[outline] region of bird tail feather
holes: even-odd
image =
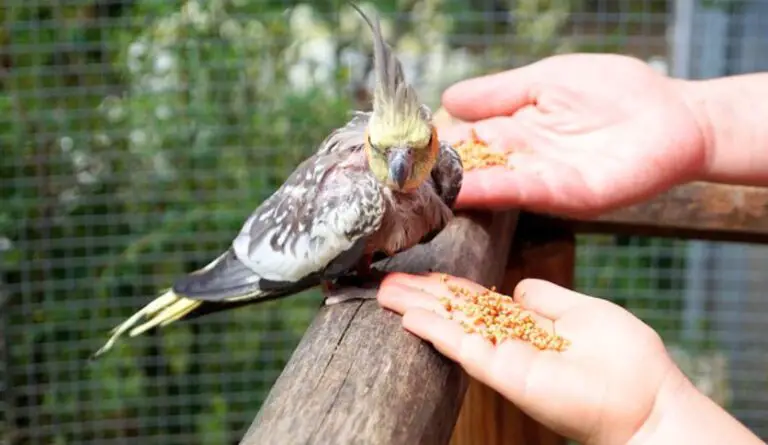
[[[92,358],[96,358],[111,349],[119,337],[128,332],[130,337],[135,337],[157,326],[163,327],[182,318],[200,306],[204,302],[188,299],[177,295],[170,289],[155,299],[122,323],[117,326],[110,332],[111,336],[102,348],[92,355]],[[148,320],[144,323],[136,326],[143,318]]]
[[[293,283],[271,282],[263,280],[238,259],[234,251],[230,249],[206,266],[177,280],[173,286],[109,332],[111,336],[102,348],[92,355],[92,360],[111,349],[120,336],[127,332],[130,337],[135,337],[153,328],[166,326],[185,317],[189,319],[204,314],[257,302],[264,302],[301,291],[317,284],[317,277],[310,276]]]

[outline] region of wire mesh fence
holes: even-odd
[[[370,52],[368,30],[342,1],[218,0],[5,0],[0,6],[0,256],[0,439],[9,444],[237,443],[312,317],[321,297],[316,290],[292,298],[207,316],[123,342],[97,363],[88,360],[114,325],[145,304],[179,274],[203,266],[226,247],[246,217],[331,130],[346,121],[352,108],[366,108]],[[579,238],[578,289],[622,303],[658,330],[701,386],[756,431],[768,439],[765,345],[757,336],[768,307],[760,304],[757,284],[744,294],[712,293],[746,273],[768,267],[764,254],[742,246],[698,245],[681,241],[630,237],[587,236]],[[423,99],[436,108],[442,88],[461,78],[520,65],[560,51],[611,51],[640,57],[662,70],[672,70],[671,49],[686,39],[669,30],[682,28],[678,2],[654,0],[449,0],[393,1],[376,1],[388,40],[395,46]],[[685,49],[688,59],[700,60],[703,49],[693,38]],[[718,13],[732,18],[737,12],[731,2],[717,2]],[[696,280],[696,271],[721,280],[711,286]],[[706,14],[689,20],[703,25],[714,19]],[[734,55],[728,52],[722,66],[733,66]],[[736,358],[741,340],[752,343]],[[713,259],[703,270],[698,263],[704,257]],[[746,312],[751,313],[749,329],[743,328]],[[725,43],[735,35],[724,30]]]

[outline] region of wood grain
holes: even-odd
[[[703,182],[695,182],[674,188],[654,198],[640,204],[630,206],[587,220],[569,220],[572,230],[584,233],[617,233],[637,235],[670,237],[690,239],[759,243],[763,244],[768,243],[768,188],[723,185]]]
[[[443,357],[429,345],[404,330],[399,316],[383,309],[374,300],[349,302],[321,308],[275,384],[254,421],[240,443],[244,445],[342,444],[448,444],[466,388],[466,376],[458,366]],[[488,286],[501,284],[518,212],[462,214],[429,244],[418,246],[380,265],[382,269],[411,272],[438,271],[465,277]],[[375,296],[376,289],[344,288],[337,291],[346,295]]]

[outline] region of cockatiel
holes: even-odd
[[[375,83],[372,112],[357,112],[346,125],[330,133],[314,154],[300,164],[281,186],[252,213],[226,251],[206,266],[176,281],[171,288],[114,329],[110,338],[94,357],[105,353],[122,334],[139,335],[154,327],[167,325],[184,317],[284,297],[345,276],[367,272],[374,256],[390,256],[433,238],[453,218],[453,206],[462,184],[463,170],[460,157],[449,144],[439,141],[429,108],[419,102],[415,90],[405,81],[401,64],[382,36],[378,18],[373,23],[356,5],[352,5],[371,29],[373,36]],[[342,299],[326,299],[326,304],[335,304]]]

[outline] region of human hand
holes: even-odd
[[[676,395],[679,389],[691,386],[668,355],[660,338],[651,328],[625,310],[610,302],[580,294],[541,280],[523,280],[515,290],[513,299],[532,315],[537,322],[570,341],[570,346],[563,351],[541,350],[523,341],[507,340],[495,346],[476,334],[467,334],[457,321],[448,319],[439,297],[456,298],[441,279],[442,274],[418,276],[395,273],[384,279],[378,297],[381,305],[402,315],[405,328],[434,345],[440,352],[461,365],[470,375],[499,392],[536,420],[557,432],[585,444],[605,444],[628,443],[635,436],[647,437],[659,422],[657,411]],[[483,290],[481,286],[460,278],[451,277],[449,281],[471,290]]]
[[[513,152],[510,159],[513,169],[493,167],[485,171],[468,171],[457,203],[458,207],[506,208],[517,207],[537,212],[587,217],[647,199],[675,185],[695,179],[703,170],[707,156],[703,124],[687,104],[687,83],[662,76],[638,59],[618,55],[572,54],[550,57],[524,67],[461,82],[446,90],[442,99],[444,108],[450,115],[468,123],[440,128],[441,137],[451,142],[469,138],[471,128],[475,129],[479,137],[498,149]]]

